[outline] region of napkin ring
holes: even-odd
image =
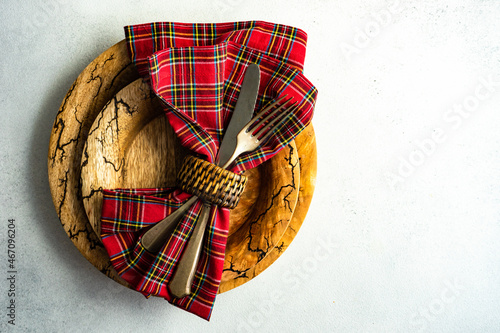
[[[216,165],[193,156],[189,156],[184,159],[183,165],[177,177],[179,186],[184,192],[198,196],[204,201],[216,205],[232,209],[237,206],[238,202],[247,182],[247,177],[232,172]]]

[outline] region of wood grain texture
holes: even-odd
[[[148,85],[139,78],[116,94],[97,116],[90,130],[83,154],[81,175],[83,202],[91,224],[98,235],[102,200],[102,188],[127,188],[162,187],[175,184],[175,178],[183,159],[176,157],[187,154],[186,150],[180,145],[175,134],[166,121],[158,100],[151,92]],[[300,168],[295,143],[291,144],[267,162],[258,167],[253,174],[259,181],[249,181],[238,206],[232,211],[230,223],[236,219],[239,226],[227,239],[225,269],[222,280],[226,281],[236,278],[239,272],[249,269],[263,259],[276,246],[289,224],[298,198],[300,178]],[[239,221],[245,215],[246,221]],[[251,197],[247,200],[246,192]],[[239,214],[240,209],[245,212]]]
[[[97,116],[90,130],[82,156],[81,181],[82,198],[89,221],[98,236],[100,232],[100,220],[102,205],[102,189],[164,187],[175,184],[176,155],[181,149],[172,149],[180,145],[175,144],[176,137],[170,127],[166,126],[158,99],[151,95],[149,87],[139,79],[130,84],[113,96]],[[164,134],[158,138],[158,133]],[[169,151],[166,146],[172,146]]]
[[[90,127],[94,121],[95,117],[109,99],[130,82],[139,77],[128,56],[124,41],[114,45],[99,56],[84,69],[70,88],[64,99],[56,116],[49,141],[48,162],[48,176],[53,202],[64,229],[74,244],[88,260],[94,263],[99,270],[108,275],[118,279],[107,259],[107,253],[89,223],[84,210],[80,189],[80,165],[82,152]]]
[[[61,223],[68,236],[83,255],[98,269],[109,277],[126,286],[126,282],[120,279],[110,264],[108,256],[94,230],[98,225],[90,223],[85,211],[80,184],[81,170],[80,164],[86,157],[82,153],[91,126],[99,113],[107,103],[116,103],[117,108],[124,108],[119,99],[113,100],[116,94],[124,87],[138,79],[138,74],[130,62],[124,40],[104,52],[85,68],[70,88],[62,103],[55,120],[50,139],[48,157],[49,181],[53,201]],[[314,184],[309,184],[309,191],[304,190],[304,182],[300,182],[300,188],[296,210],[302,214],[294,214],[284,236],[273,249],[269,249],[268,254],[253,267],[246,269],[235,278],[223,281],[219,292],[223,292],[246,282],[269,266],[277,258],[276,253],[281,254],[291,240],[300,226],[311,200],[303,195],[314,190]],[[127,154],[121,165],[127,171],[137,165],[144,163],[152,167],[143,170],[141,187],[159,186],[153,183],[147,173],[155,169],[166,173],[165,186],[172,186],[178,165],[154,164],[150,154],[132,155]],[[229,235],[237,233],[250,218],[253,211],[252,207],[259,197],[260,191],[246,191],[244,200],[247,204],[241,205],[232,214]],[[173,149],[177,144],[171,141],[163,142],[152,140],[133,140],[128,149],[143,151],[150,149],[157,151],[174,152],[175,158],[171,162],[181,161],[186,152],[181,149]],[[308,142],[315,149],[314,133],[311,126],[296,138],[294,142],[302,142],[298,148],[301,166],[309,156],[299,147],[306,147]],[[140,132],[148,138],[157,132],[171,131],[165,117],[159,116],[161,120],[149,122]],[[256,168],[245,172],[255,188],[259,187],[262,180],[260,171]],[[315,156],[310,168],[300,168],[301,179],[316,178]],[[123,172],[124,187],[128,187],[138,179],[131,179],[129,173]],[[99,193],[100,188],[93,188],[94,192]]]

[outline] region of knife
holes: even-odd
[[[229,159],[236,148],[237,140],[237,135],[241,130],[251,119],[257,98],[260,79],[260,70],[258,64],[250,64],[246,70],[236,105],[220,146],[217,165],[224,165]],[[210,204],[204,203],[199,217],[185,250],[178,264],[175,272],[169,284],[170,291],[175,297],[180,298],[189,295],[194,277],[203,242],[203,238],[210,212]]]
[[[250,64],[246,70],[245,75],[232,117],[225,133],[219,149],[218,160],[218,166],[223,165],[229,160],[236,147],[237,141],[236,136],[246,124],[251,120],[257,97],[260,80],[260,70],[258,64]]]

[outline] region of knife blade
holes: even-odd
[[[249,122],[252,117],[257,97],[260,80],[260,70],[258,64],[250,64],[247,68],[245,74],[237,101],[228,126],[226,130],[221,144],[219,149],[218,160],[218,165],[224,165],[231,156],[236,146],[237,142],[236,136],[245,125]]]
[[[260,80],[260,67],[256,64],[250,64],[246,69],[245,74],[234,110],[220,146],[218,157],[218,165],[224,165],[229,159],[236,148],[237,140],[237,135],[246,124],[251,120],[257,97]],[[208,221],[211,204],[204,203],[199,217],[185,250],[178,264],[175,272],[169,283],[170,292],[177,298],[181,298],[191,293],[191,288],[200,254],[203,241],[204,232]]]

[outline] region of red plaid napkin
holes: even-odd
[[[306,35],[303,31],[292,27],[256,21],[248,22],[209,24],[154,23],[124,27],[131,57],[141,74],[148,79],[153,90],[162,101],[169,121],[183,145],[212,162],[216,159],[219,145],[236,103],[246,67],[251,63],[258,63],[261,70],[261,79],[256,111],[281,95],[287,94],[300,104],[298,111],[291,114],[287,125],[277,129],[276,134],[260,148],[237,159],[231,171],[239,172],[256,166],[270,158],[289,143],[311,119],[317,92],[316,88],[303,76],[302,70],[305,53]],[[170,214],[189,199],[190,195],[179,190],[158,188],[154,189],[125,189],[105,190],[102,214],[102,238],[115,270],[134,288],[147,296],[154,295],[163,297],[173,304],[208,320],[210,316],[222,273],[230,210],[212,206],[203,248],[192,287],[192,294],[178,300],[170,294],[167,286],[196,221],[201,205],[200,200],[187,212],[168,241],[159,253],[151,253],[145,250],[139,241],[144,232],[150,227]]]

